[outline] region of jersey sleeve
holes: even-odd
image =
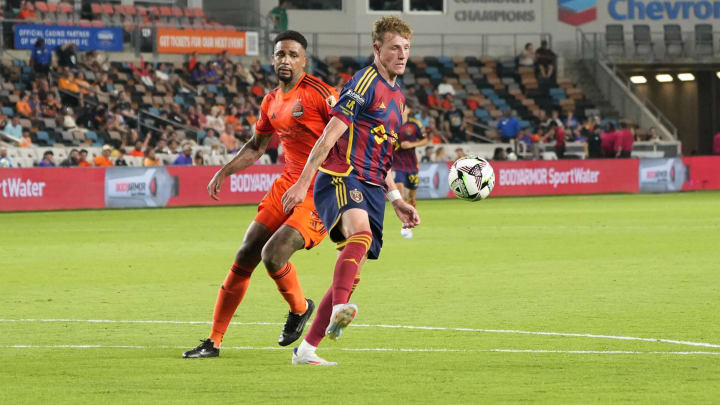
[[[257,134],[264,135],[272,134],[275,131],[271,124],[269,115],[268,113],[269,95],[263,98],[260,108],[259,118],[256,124],[255,131]]]
[[[371,68],[357,72],[353,77],[343,88],[338,101],[332,109],[330,115],[338,118],[349,126],[356,120],[359,115],[370,107],[374,96],[374,83],[377,78],[377,71]]]

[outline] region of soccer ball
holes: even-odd
[[[451,189],[458,198],[468,201],[477,201],[482,200],[488,197],[494,187],[495,181],[494,171],[489,162],[482,158],[474,156],[467,156],[459,159],[454,162],[449,171],[448,180]]]

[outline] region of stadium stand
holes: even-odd
[[[12,153],[20,165],[28,167],[42,159],[42,150],[52,148],[58,161],[72,148],[83,148],[89,151],[89,160],[98,155],[105,144],[129,153],[137,141],[154,150],[165,164],[172,164],[184,143],[193,144],[193,154],[202,150],[205,164],[224,164],[251,135],[262,97],[277,84],[270,65],[255,61],[247,66],[223,54],[201,61],[193,54],[187,62],[145,62],[142,57],[132,62],[110,61],[101,51],[84,52],[74,63],[52,69],[48,76],[35,72],[24,59],[3,59],[0,71],[1,130],[10,118],[18,114],[18,103],[28,95],[31,113],[21,117],[21,129],[28,132],[34,148]],[[491,157],[499,141],[498,123],[506,110],[519,121],[517,154],[522,158],[547,157],[544,150],[532,152],[540,141],[551,142],[545,133],[552,121],[565,128],[567,142],[584,141],[588,136],[587,131],[599,130],[608,123],[598,119],[599,111],[568,78],[544,77],[537,66],[519,66],[515,55],[503,57],[412,57],[402,81],[408,92],[408,105],[419,115],[428,114],[426,121],[434,143],[447,143],[451,139],[444,124],[449,110],[461,110],[469,143],[447,145],[446,151],[459,150]],[[171,7],[91,3],[89,10],[78,10],[68,3],[35,2],[35,18],[45,23],[88,26],[123,25],[128,33],[141,26],[218,29],[232,28],[208,20],[201,9]],[[369,62],[369,58],[338,56],[320,60],[313,57],[313,73],[339,88],[352,73]],[[143,161],[125,156],[130,165],[142,165]],[[263,162],[275,162],[273,152],[263,158]],[[74,55],[74,48],[60,50]],[[450,92],[454,97],[441,97]],[[608,25],[608,41],[612,30]]]

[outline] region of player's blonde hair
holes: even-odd
[[[410,41],[412,38],[412,30],[408,24],[399,18],[392,16],[384,16],[374,22],[373,26],[372,37],[373,42],[382,45],[385,33],[395,33]]]

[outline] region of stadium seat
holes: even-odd
[[[14,109],[10,107],[3,106],[2,109],[2,114],[10,117],[14,116]]]
[[[625,56],[625,42],[623,25],[619,24],[610,24],[606,26],[606,48],[608,55],[615,55],[619,54]]]
[[[680,25],[676,24],[665,24],[664,27],[665,55],[673,57],[680,56],[684,55],[685,48]]]
[[[643,57],[654,56],[654,45],[652,39],[649,25],[633,25],[633,39],[635,50],[635,55]]]
[[[709,56],[713,55],[714,51],[713,28],[712,24],[696,24],[695,27],[695,56]]]

